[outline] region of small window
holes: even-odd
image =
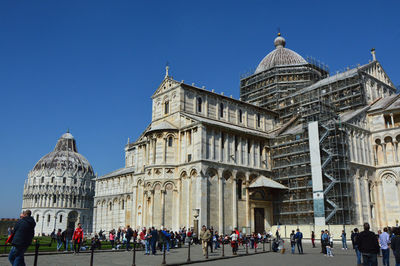
[[[198,97],[197,100],[197,112],[202,112],[202,98]]]
[[[63,181],[64,185],[66,182],[66,178],[64,176]]]
[[[36,221],[38,224],[39,220],[39,214],[37,214],[36,217]]]
[[[247,152],[250,153],[251,147],[251,142],[249,138],[247,141]]]
[[[225,104],[221,103],[219,105],[219,116],[222,117],[223,117],[224,113],[224,105]]]
[[[112,209],[112,203],[110,201],[109,208],[110,212]]]
[[[169,101],[166,101],[164,104],[164,114],[168,114],[169,112]]]
[[[124,210],[124,200],[122,200],[121,203],[121,209]]]
[[[41,178],[41,183],[44,183],[44,177]]]
[[[188,162],[191,162],[192,158],[192,155],[190,154],[188,154]]]
[[[47,221],[49,224],[50,221],[50,217],[51,219],[50,213],[47,217]]]
[[[56,178],[52,177],[51,182],[52,183],[54,183],[54,179]]]
[[[243,115],[242,110],[239,110],[239,123],[242,123],[243,121]]]
[[[74,179],[74,184],[77,184],[77,179]]]
[[[56,203],[57,199],[57,197],[55,196],[53,196],[53,203]]]
[[[63,215],[60,215],[59,218],[59,223],[62,223],[63,219]]]
[[[238,148],[238,138],[236,135],[234,140],[235,142],[235,152],[237,152]]]
[[[169,137],[168,140],[168,146],[171,147],[172,147],[173,143],[173,137]]]
[[[76,196],[74,196],[73,200],[73,204],[76,204]]]
[[[224,133],[222,131],[221,133],[221,148],[224,149],[225,137]]]
[[[260,122],[261,119],[260,114],[257,114],[257,127],[260,127],[261,125],[261,120]]]

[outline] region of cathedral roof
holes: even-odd
[[[255,72],[255,74],[259,73],[277,66],[283,66],[302,65],[307,64],[307,61],[301,56],[297,53],[285,47],[286,41],[279,33],[278,36],[274,41],[275,49],[266,56],[264,58],[259,64]]]
[[[82,177],[86,175],[94,176],[92,167],[86,158],[82,155],[77,152],[76,142],[73,136],[68,132],[60,137],[53,151],[47,154],[40,159],[33,168],[32,173],[41,175],[45,171],[49,175],[54,174],[58,176],[78,177]]]

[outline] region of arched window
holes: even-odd
[[[51,182],[52,183],[54,183],[54,177],[52,177]]]
[[[198,97],[197,100],[197,112],[202,112],[202,98]]]
[[[53,203],[56,203],[57,199],[56,195],[53,195]]]
[[[260,115],[258,112],[257,117],[257,127],[260,127],[261,124],[260,119],[261,121]]]
[[[121,209],[124,210],[124,200],[122,200],[121,203]]]
[[[51,219],[50,213],[47,218],[47,222],[49,223],[50,221],[50,217]]]
[[[59,218],[59,223],[62,223],[63,219],[63,215],[60,215]]]
[[[41,183],[44,183],[44,177],[41,178]]]
[[[64,176],[63,181],[64,185],[66,182],[66,178]]]
[[[219,105],[219,116],[222,117],[223,117],[224,111],[224,105],[225,104],[221,103]]]
[[[239,123],[242,123],[243,121],[243,116],[241,108],[239,111]]]
[[[236,194],[237,192],[237,199],[240,200],[242,199],[242,181],[240,178],[238,181],[237,179],[236,190],[237,188]]]
[[[109,208],[110,212],[112,209],[112,203],[110,201]]]
[[[37,214],[36,217],[36,223],[40,222],[39,221],[39,214]]]
[[[173,138],[171,135],[168,139],[168,146],[171,147],[172,147],[173,143]]]
[[[164,114],[168,114],[169,112],[169,101],[165,101],[164,106]]]

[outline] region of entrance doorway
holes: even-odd
[[[264,208],[254,208],[254,214],[255,228],[255,232],[258,233],[263,233],[264,231]]]
[[[76,211],[73,211],[68,214],[67,227],[73,229],[75,229],[76,225],[76,223],[78,215]]]

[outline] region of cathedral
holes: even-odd
[[[92,217],[95,177],[92,167],[85,157],[78,153],[76,142],[71,133],[67,132],[61,136],[56,145],[54,150],[40,159],[29,173],[28,178],[25,182],[23,196],[22,210],[30,209],[36,222],[35,235],[48,235],[54,230],[60,229],[64,230],[68,227],[74,229],[80,222],[85,233],[92,232]]]
[[[58,207],[70,208],[81,220],[86,217],[88,224],[93,219],[92,231],[108,230],[129,225],[134,228],[154,226],[177,230],[182,227],[198,229],[202,225],[211,226],[221,233],[229,233],[234,227],[243,232],[260,232],[283,225],[294,226],[316,226],[341,225],[360,225],[367,221],[375,228],[397,225],[400,214],[400,152],[398,147],[400,139],[400,99],[395,87],[376,58],[375,49],[371,50],[372,58],[368,63],[331,75],[327,67],[313,59],[306,59],[286,46],[286,40],[279,34],[274,41],[275,48],[261,60],[256,71],[240,79],[240,99],[180,81],[170,76],[167,67],[165,77],[152,96],[152,116],[149,124],[135,141],[127,143],[125,147],[125,167],[94,179],[92,168],[86,160],[78,160],[79,164],[65,185],[61,164],[42,158],[29,175],[24,194],[24,208],[31,208],[44,225],[45,231],[52,228],[46,216],[49,210],[54,210],[49,217],[57,217]],[[64,189],[68,188],[80,193],[76,203]],[[95,180],[94,199],[91,198],[93,186],[91,180]],[[70,140],[69,136],[58,141]],[[73,177],[77,172],[81,178]],[[74,157],[79,155],[73,150]]]

